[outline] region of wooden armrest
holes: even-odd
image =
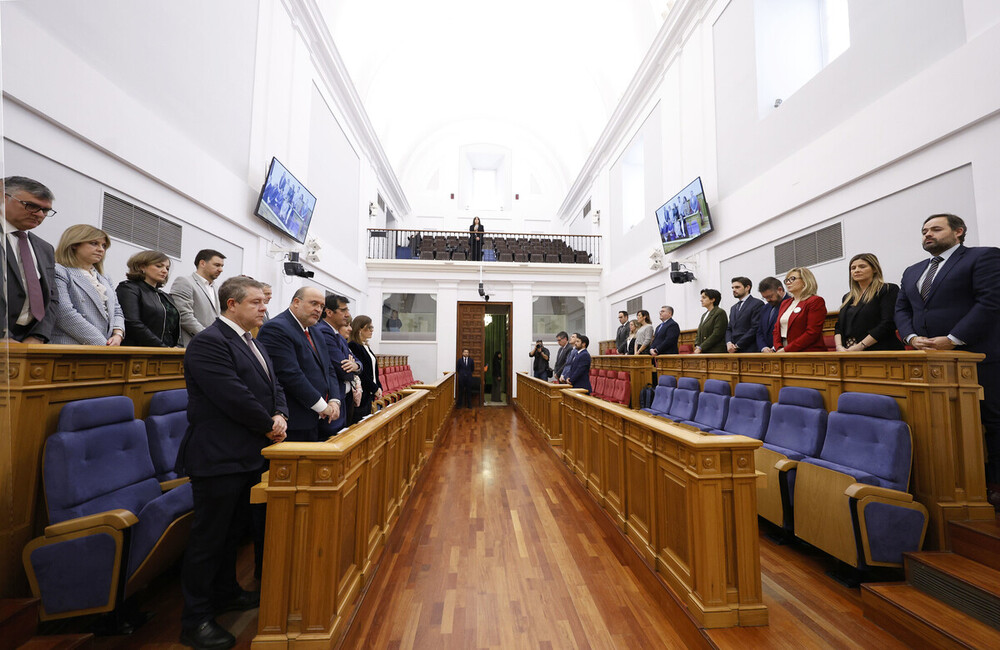
[[[794,461],[786,458],[778,460],[775,464],[775,468],[780,472],[786,472],[797,467],[799,461]]]
[[[189,482],[189,477],[181,477],[179,478],[160,482],[161,491],[166,492],[179,486]]]
[[[845,495],[851,498],[859,500],[868,497],[878,497],[895,500],[904,503],[909,503],[913,501],[913,496],[906,492],[866,484],[854,483],[845,490]]]
[[[101,526],[110,526],[120,531],[139,522],[136,515],[126,509],[117,509],[68,520],[47,526],[43,534],[48,538]]]

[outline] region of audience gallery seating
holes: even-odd
[[[566,241],[544,238],[507,236],[483,237],[482,253],[484,261],[550,263],[568,263],[587,264],[592,263],[590,254],[584,251],[573,249]],[[417,235],[410,236],[409,247],[402,247],[409,252],[409,256],[425,260],[472,260],[468,238],[444,235]]]
[[[56,433],[47,439],[43,459],[44,494],[50,523],[43,536],[33,540],[23,549],[23,562],[34,595],[41,599],[40,619],[47,620],[112,611],[121,607],[123,601],[179,557],[188,539],[193,501],[190,483],[184,482],[170,490],[157,480],[143,422],[135,419],[132,401],[123,395],[70,402],[61,409]]]

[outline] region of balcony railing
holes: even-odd
[[[407,259],[496,262],[600,264],[600,236],[532,233],[488,232],[481,233],[482,243],[478,248],[469,231],[379,229],[369,228],[368,259]]]

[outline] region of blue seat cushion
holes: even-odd
[[[137,514],[139,522],[133,527],[128,573],[130,577],[146,557],[171,523],[180,516],[193,510],[193,495],[191,483],[185,483],[149,501]]]
[[[764,442],[763,447],[765,448],[781,454],[789,459],[798,461],[807,458],[805,455],[795,450],[782,447]]]
[[[814,465],[835,471],[853,477],[855,481],[859,483],[881,487],[892,488],[888,483],[879,477],[868,473],[858,469],[817,458],[804,458],[800,462]]]

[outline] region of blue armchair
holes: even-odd
[[[145,420],[146,430],[150,453],[157,479],[162,482],[175,481],[181,478],[174,470],[179,449],[188,425],[186,412],[188,399],[186,388],[157,392],[150,400],[149,413]]]
[[[672,402],[673,394],[677,385],[677,378],[671,375],[660,375],[654,392],[654,396],[650,406],[641,410],[652,415],[664,415],[668,413]]]
[[[730,398],[730,386],[728,382],[714,379],[705,379],[704,388],[698,399],[697,408],[694,418],[681,422],[706,432],[721,427],[726,420],[729,408]]]
[[[724,425],[720,428],[711,430],[710,433],[718,435],[741,435],[757,439],[763,439],[768,426],[772,406],[766,385],[752,383],[739,383],[735,388],[733,397],[729,402],[729,408]]]

